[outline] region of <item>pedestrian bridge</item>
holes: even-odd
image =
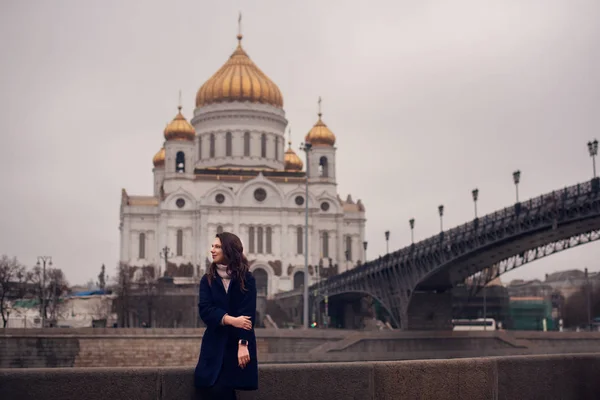
[[[450,289],[456,285],[468,282],[473,291],[477,291],[487,283],[504,273],[546,256],[600,239],[600,178],[595,178],[590,181],[553,191],[473,220],[396,251],[341,274],[333,276],[310,287],[311,305],[320,304],[324,298],[351,293],[368,294],[379,302],[388,312],[393,325],[406,329],[451,329],[451,298]]]
[[[261,399],[312,400],[350,399],[363,400],[430,399],[440,400],[449,399],[489,400],[494,399],[521,400],[534,399],[555,400],[596,399],[600,390],[600,353],[593,354],[499,357],[447,360],[279,365],[261,366],[259,370],[259,390],[255,392],[241,392],[239,398],[243,400]],[[0,398],[4,400],[59,400],[75,399],[98,400],[182,400],[193,399],[193,367],[177,368],[92,368],[22,369],[0,369]]]

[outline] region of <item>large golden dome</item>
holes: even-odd
[[[273,82],[256,66],[243,49],[241,45],[242,35],[238,35],[238,46],[229,59],[211,78],[204,83],[197,93],[196,100],[196,107],[201,107],[213,103],[230,102],[237,101],[242,102],[247,101],[255,103],[260,103],[269,104],[278,108],[283,108],[283,98],[277,85]]]
[[[186,140],[193,141],[195,137],[195,131],[193,127],[184,117],[181,112],[181,106],[178,106],[178,113],[172,121],[167,126],[164,131],[164,137],[168,140]]]
[[[305,142],[312,144],[314,146],[332,146],[335,144],[336,138],[333,133],[321,119],[322,114],[319,111],[318,116],[318,120],[313,127],[305,137]]]
[[[156,154],[153,158],[153,163],[155,167],[160,167],[164,166],[165,162],[165,149],[163,146]]]
[[[301,171],[303,167],[303,163],[299,156],[292,150],[291,145],[291,141],[287,143],[289,146],[285,153],[284,158],[284,169],[288,171]]]

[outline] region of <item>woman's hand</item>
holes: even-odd
[[[250,359],[248,348],[248,346],[239,344],[238,347],[238,363],[239,367],[243,369],[249,363]]]
[[[237,328],[248,330],[252,330],[252,323],[250,317],[246,316],[241,316],[237,317],[229,317],[230,326],[231,325]]]

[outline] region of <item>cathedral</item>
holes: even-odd
[[[360,200],[354,202],[349,194],[344,200],[337,194],[336,171],[336,137],[324,122],[319,108],[316,122],[303,139],[312,146],[305,157],[309,164],[305,171],[303,161],[292,148],[291,137],[286,150],[285,135],[287,124],[280,89],[253,62],[243,48],[240,33],[237,47],[222,67],[197,90],[193,115],[188,122],[179,105],[177,114],[164,130],[164,143],[153,159],[153,196],[131,195],[123,188],[120,209],[120,262],[131,267],[138,275],[147,270],[152,278],[170,277],[176,285],[197,282],[209,263],[211,243],[218,232],[231,231],[241,237],[260,294],[270,297],[277,293],[300,287],[304,282],[304,253],[308,247],[309,279],[311,284],[354,267],[365,259],[365,209]],[[304,239],[306,202],[308,205],[308,246]]]

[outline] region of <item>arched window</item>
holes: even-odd
[[[347,237],[346,235],[346,251],[345,249],[346,255],[346,260],[348,261],[352,260],[352,238],[349,234]]]
[[[294,285],[294,289],[296,289],[302,287],[304,284],[304,272],[300,271],[299,271],[295,273],[293,279]]]
[[[322,156],[319,161],[319,176],[323,177],[327,177],[329,176],[328,171],[328,162],[327,157],[323,156]]]
[[[275,160],[279,161],[279,137],[275,137]]]
[[[255,236],[254,227],[249,227],[249,238],[248,243],[249,249],[249,253],[253,254],[254,252],[255,254]]]
[[[200,135],[198,138],[198,160],[201,160],[202,158],[202,138]]]
[[[219,234],[223,233],[223,228],[220,224],[218,227],[217,225],[217,234]]]
[[[263,133],[261,136],[261,157],[266,158],[267,156],[267,139],[266,134]]]
[[[178,256],[182,256],[183,254],[183,230],[179,229],[178,231],[177,229],[177,236],[176,251],[176,255]]]
[[[212,134],[210,136],[210,147],[209,152],[210,150],[209,156],[210,158],[214,158],[215,156],[215,136],[216,135]]]
[[[232,134],[231,132],[227,132],[226,135],[226,156],[232,156]]]
[[[139,236],[139,257],[140,259],[144,259],[145,257],[145,246],[146,238],[145,233],[140,233]]]
[[[256,268],[252,273],[255,279],[256,290],[258,295],[262,295],[266,296],[268,293],[268,275],[265,270],[261,268]]]
[[[244,135],[244,156],[250,156],[250,132],[245,132]]]
[[[301,227],[297,227],[297,254],[303,254],[303,228]]]
[[[266,253],[268,254],[272,254],[272,229],[271,227],[267,227],[266,230]]]
[[[258,254],[262,254],[263,252],[263,229],[262,227],[258,227],[257,230],[257,252]]]
[[[176,155],[176,171],[177,173],[181,173],[185,172],[185,155],[182,151],[178,151]]]
[[[322,234],[322,257],[324,258],[328,258],[329,256],[329,237],[328,232],[324,231]]]

